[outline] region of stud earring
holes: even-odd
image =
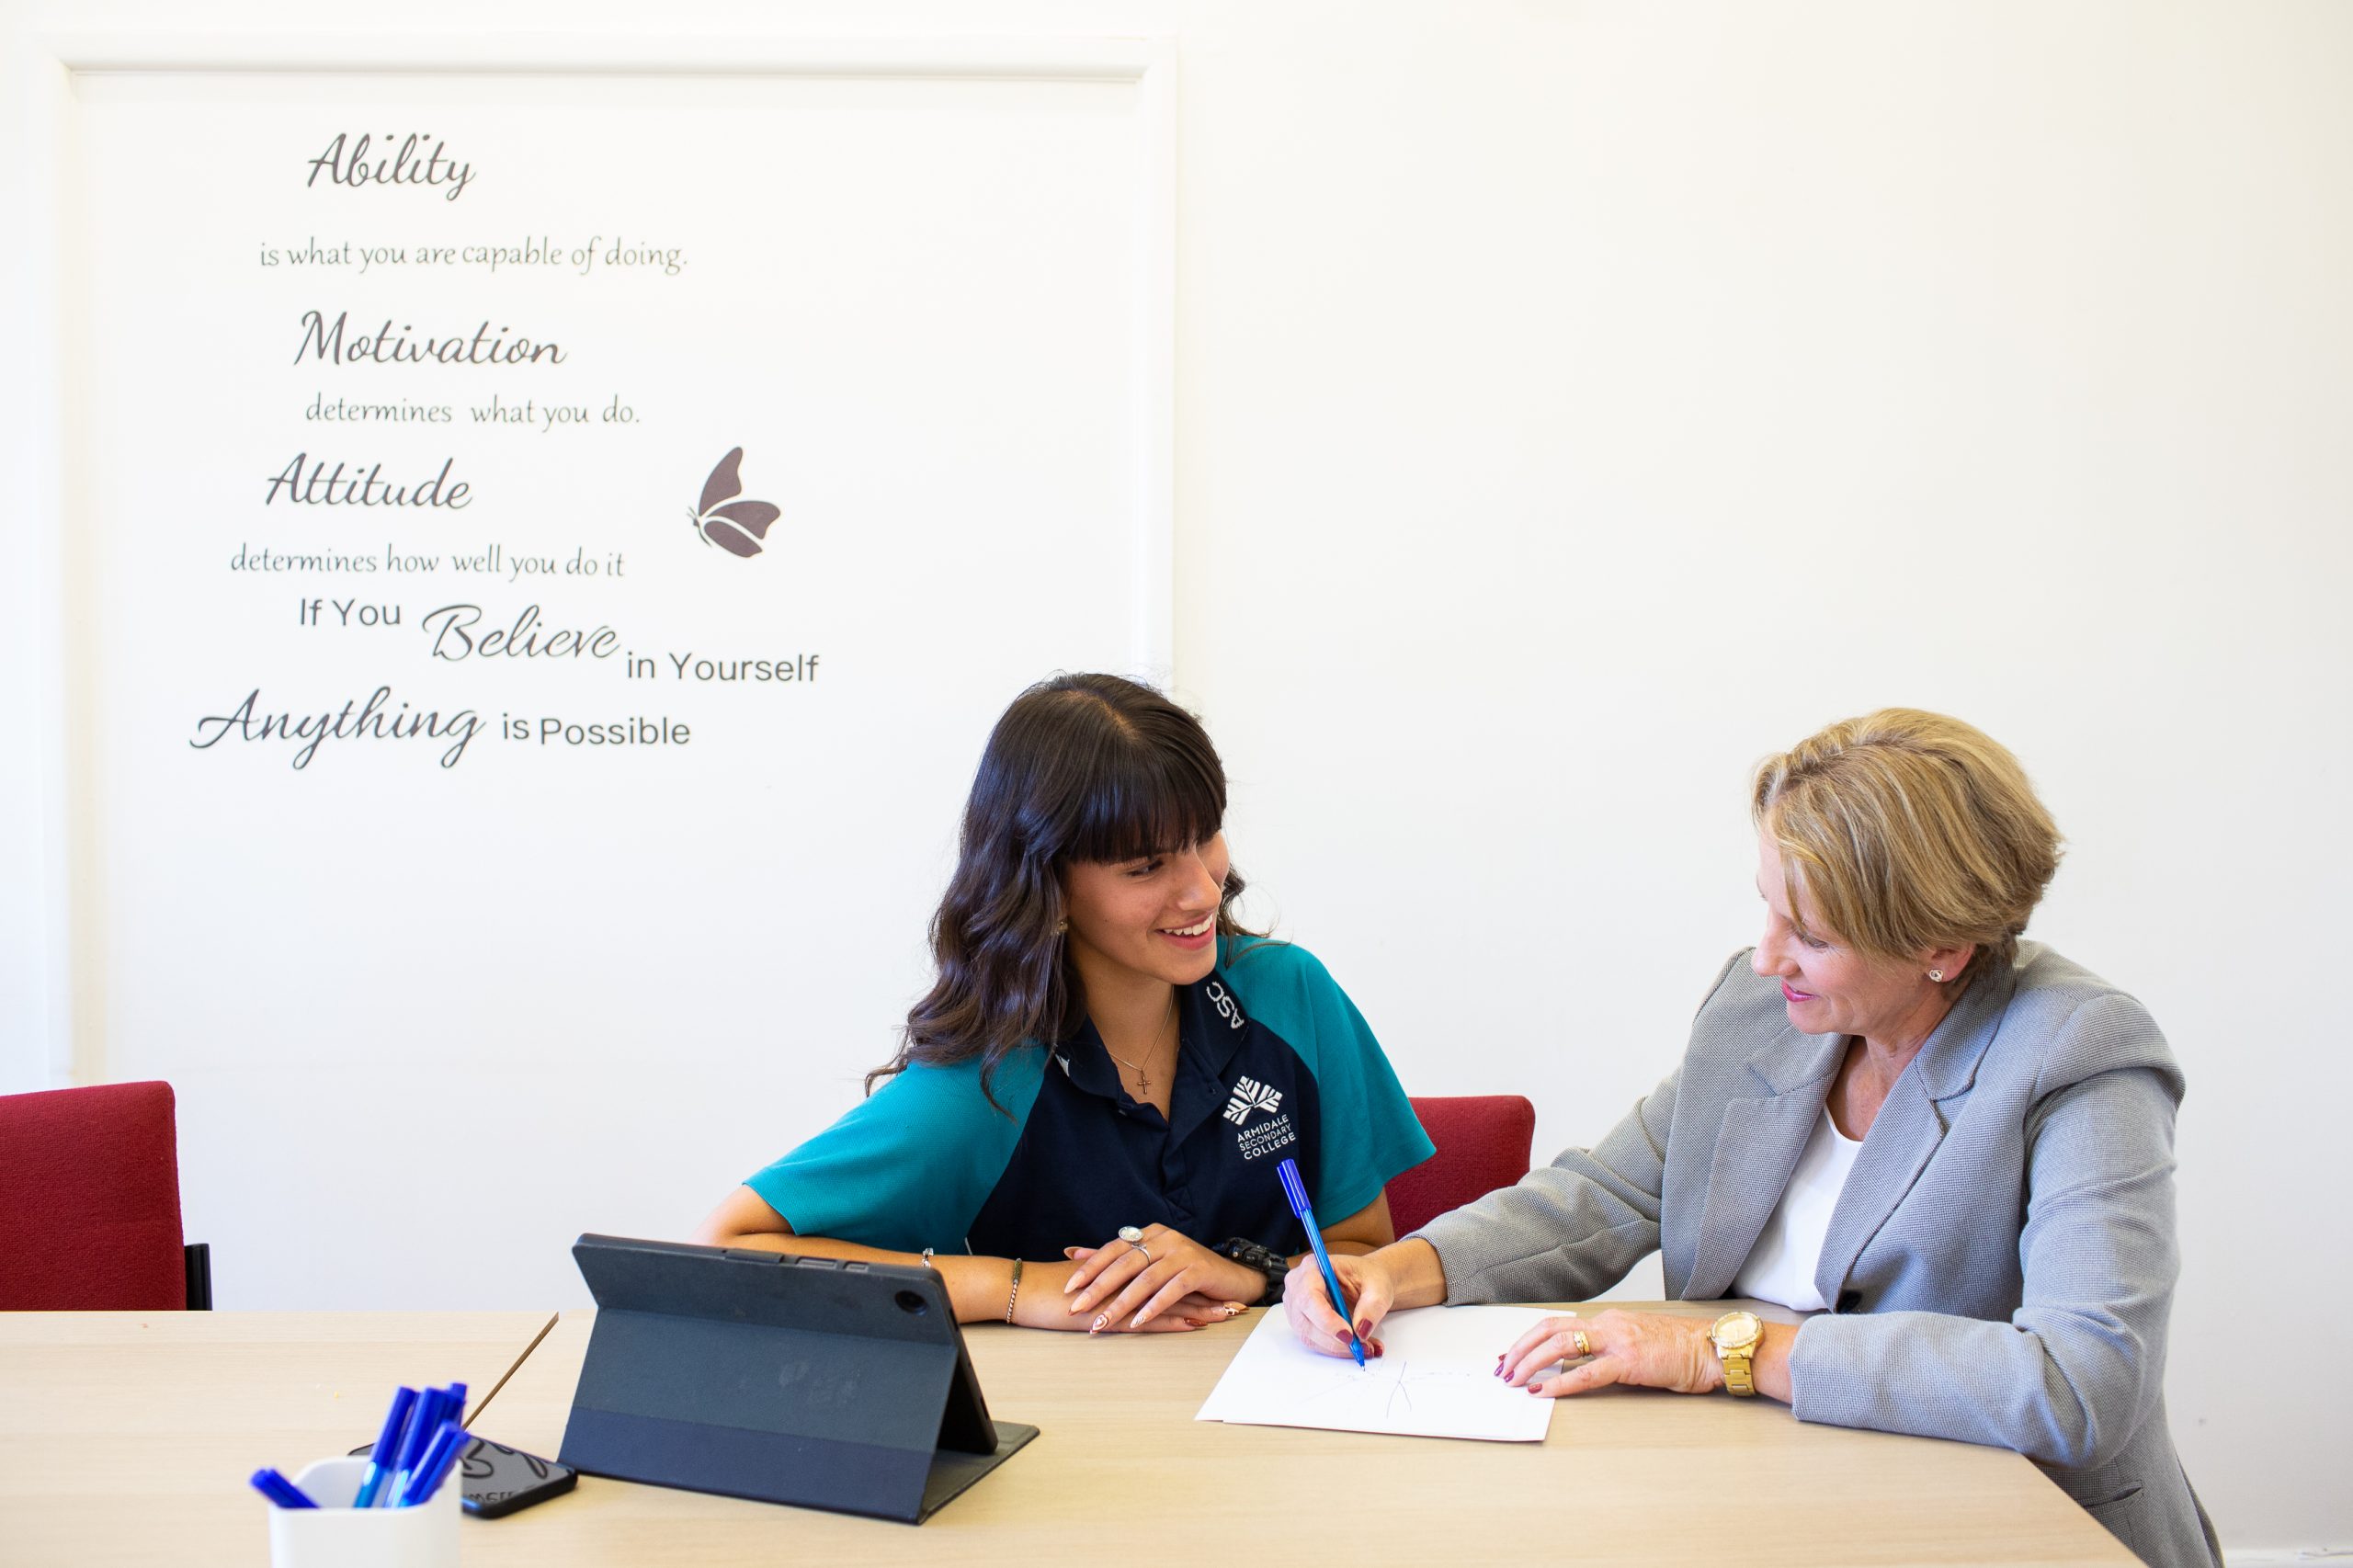
[[[1054,932],[1059,936],[1066,933],[1069,927],[1068,921],[1066,919],[1058,921]]]
[[[1941,983],[1945,978],[1944,971],[1940,969],[1931,969],[1927,976],[1932,983]]]

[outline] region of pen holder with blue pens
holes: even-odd
[[[447,1483],[471,1437],[461,1427],[466,1391],[462,1382],[446,1388],[397,1390],[378,1441],[366,1454],[315,1461],[290,1483],[273,1469],[256,1471],[250,1484],[273,1503],[269,1528],[273,1568],[456,1568],[462,1488]]]
[[[458,1568],[460,1558],[460,1487],[445,1484],[425,1501],[407,1507],[353,1507],[353,1503],[370,1461],[365,1458],[337,1458],[311,1463],[295,1478],[294,1484],[318,1506],[311,1508],[274,1507],[268,1511],[271,1568]]]

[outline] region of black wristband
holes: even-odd
[[[1222,1256],[1257,1270],[1267,1280],[1266,1290],[1253,1305],[1270,1305],[1283,1301],[1284,1281],[1290,1267],[1285,1256],[1247,1238],[1233,1237],[1219,1244],[1215,1250]]]

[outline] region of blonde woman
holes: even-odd
[[[2170,1442],[2161,1389],[2175,1277],[2173,1130],[2184,1080],[2156,1024],[2132,997],[2020,935],[2058,864],[2060,837],[2014,756],[1972,726],[1933,713],[1892,709],[1832,726],[1759,767],[1752,793],[1765,926],[1757,947],[1726,964],[1697,1015],[1683,1062],[1602,1141],[1369,1256],[1334,1259],[1359,1335],[1400,1305],[1593,1298],[1654,1249],[1676,1299],[1763,1298],[1810,1314],[1792,1326],[1738,1312],[1710,1319],[1615,1311],[1549,1319],[1497,1356],[1496,1375],[1548,1397],[1622,1382],[1692,1393],[1766,1394],[1805,1420],[2005,1446],[2031,1457],[2143,1560],[2165,1566],[2219,1563],[2219,1547]],[[1346,1354],[1345,1328],[1311,1266],[1288,1278],[1286,1307],[1296,1334],[1319,1351]]]

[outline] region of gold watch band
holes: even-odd
[[[1751,1397],[1756,1392],[1753,1376],[1753,1358],[1763,1339],[1763,1324],[1755,1314],[1745,1310],[1734,1310],[1719,1318],[1711,1328],[1710,1335],[1722,1369],[1725,1389],[1734,1397]]]

